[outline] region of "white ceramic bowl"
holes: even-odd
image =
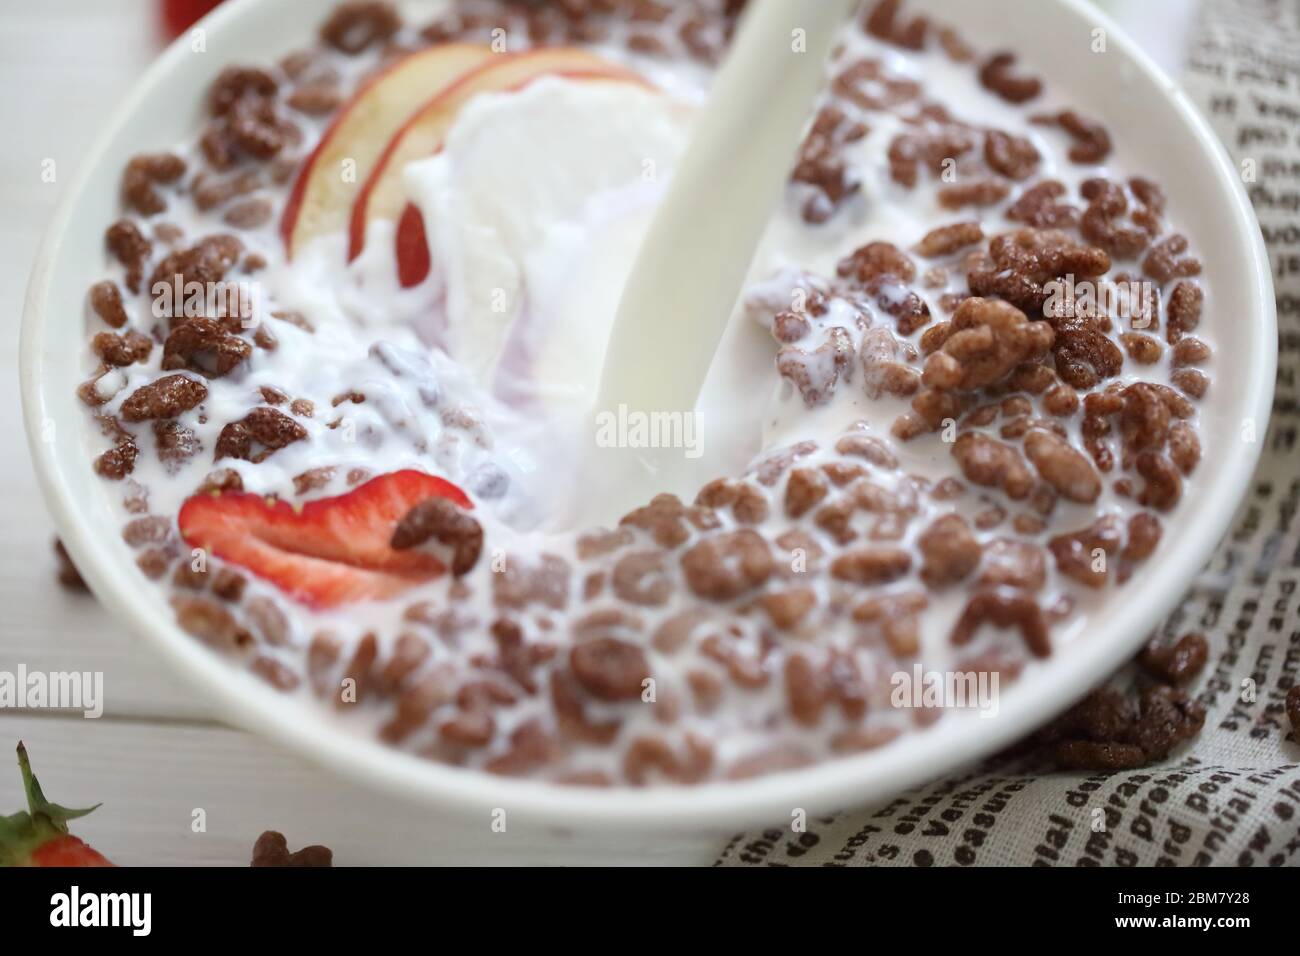
[[[1234,440],[1210,448],[1156,555],[1090,624],[1088,631],[1003,695],[999,718],[943,720],[932,729],[877,752],[752,781],[679,789],[597,791],[561,788],[467,772],[401,754],[375,742],[331,733],[326,725],[305,720],[299,707],[180,631],[159,593],[144,583],[105,508],[104,491],[82,442],[88,418],[75,396],[85,338],[85,290],[102,275],[104,228],[117,217],[120,170],[137,151],[168,147],[198,129],[206,87],[225,63],[275,57],[301,43],[324,13],[318,0],[234,0],[205,20],[207,51],[196,55],[182,36],[145,75],[87,156],[45,239],[31,279],[21,338],[22,390],[31,453],[59,533],[99,600],[135,632],[143,636],[233,721],[359,781],[452,812],[480,817],[500,806],[517,819],[578,827],[721,828],[787,818],[795,806],[816,814],[877,800],[1002,747],[1052,716],[1124,663],[1184,592],[1224,532],[1252,473],[1269,414],[1275,373],[1275,315],[1269,268],[1257,223],[1231,161],[1192,104],[1110,21],[1082,0],[982,0],[965,4],[912,0],[912,8],[935,12],[981,49],[1020,49],[1027,68],[1039,73],[1084,112],[1105,119],[1133,172],[1150,172],[1165,186],[1173,213],[1202,257],[1211,298],[1205,326],[1220,346],[1214,361],[1214,387],[1202,413],[1208,433],[1237,436],[1244,421],[1254,422],[1256,443]],[[1107,53],[1090,52],[1092,30],[1107,30]]]

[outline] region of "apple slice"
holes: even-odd
[[[401,176],[396,174],[388,185],[387,202],[402,202],[394,237],[394,252],[400,288],[411,288],[423,282],[431,269],[431,260],[423,215],[418,206],[407,200],[401,186]],[[366,228],[372,218],[389,218],[387,208],[380,208],[385,204],[371,202],[366,210],[355,207],[349,233],[349,262],[356,258],[364,247]],[[589,82],[637,82],[648,86],[638,76],[595,72],[564,71],[560,73],[539,74],[505,92],[513,92],[524,88],[537,79],[557,76]],[[400,173],[403,166],[389,167],[393,172]],[[435,153],[442,149],[440,143]]]
[[[281,233],[289,259],[311,238],[346,227],[358,184],[366,182],[391,137],[420,106],[468,72],[496,55],[489,48],[470,44],[444,44],[403,57],[364,84],[338,114],[302,168],[287,201],[281,222]]]
[[[426,102],[393,135],[359,191],[351,213],[349,229],[349,261],[355,258],[364,248],[366,225],[375,218],[406,222],[409,236],[423,236],[423,225],[409,212],[401,174],[407,163],[436,153],[461,108],[479,93],[506,92],[522,88],[538,77],[549,75],[614,80],[647,84],[641,76],[592,53],[576,48],[544,48],[512,54],[502,54],[467,73]],[[412,238],[408,244],[413,248],[419,242]]]

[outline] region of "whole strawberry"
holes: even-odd
[[[114,866],[105,857],[68,832],[67,821],[81,817],[93,811],[98,805],[85,809],[70,809],[49,802],[44,796],[31,768],[24,745],[20,742],[16,748],[29,810],[0,818],[0,866],[67,867],[101,867]]]

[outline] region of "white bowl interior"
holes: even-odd
[[[139,574],[104,505],[104,490],[82,445],[87,416],[75,396],[85,344],[86,289],[102,276],[104,228],[119,215],[119,175],[128,158],[141,151],[163,148],[192,134],[200,121],[206,88],[224,64],[278,57],[311,34],[326,7],[314,0],[235,0],[204,21],[206,51],[196,53],[184,36],[153,66],[95,146],[50,229],[31,280],[23,329],[22,385],[30,445],[47,499],[62,536],[93,589],[110,610],[162,652],[234,722],[267,735],[338,771],[412,799],[480,818],[498,806],[524,819],[581,827],[729,827],[787,817],[794,806],[818,813],[875,800],[1005,745],[1078,697],[1126,659],[1183,592],[1221,537],[1253,470],[1272,398],[1276,332],[1269,270],[1259,231],[1233,166],[1189,101],[1103,16],[1080,0],[985,0],[966,4],[913,0],[909,6],[955,25],[979,50],[1018,49],[1025,65],[1084,113],[1103,118],[1117,142],[1123,168],[1158,179],[1169,194],[1171,212],[1205,262],[1205,283],[1211,291],[1204,326],[1218,343],[1211,398],[1202,406],[1208,453],[1155,558],[1088,625],[1087,632],[1054,655],[1039,671],[1004,694],[999,718],[946,720],[898,746],[784,775],[687,789],[590,791],[496,778],[437,765],[304,720],[301,708],[181,633],[161,597]],[[1107,52],[1091,52],[1092,30],[1107,29]],[[1238,437],[1246,421],[1253,421],[1257,440],[1243,443]]]

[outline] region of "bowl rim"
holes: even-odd
[[[1046,720],[1119,667],[1166,614],[1181,591],[1160,595],[1134,612],[1131,633],[1107,641],[1095,640],[1071,650],[1069,679],[1026,681],[1001,703],[1002,720],[985,722],[982,733],[962,732],[963,720],[946,720],[899,746],[746,781],[712,783],[690,788],[604,789],[560,786],[441,765],[352,734],[332,734],[326,722],[301,720],[301,707],[181,631],[169,615],[158,615],[158,597],[114,562],[111,537],[95,534],[96,522],[77,520],[81,507],[53,443],[41,440],[49,402],[41,370],[46,315],[55,263],[75,213],[109,147],[133,113],[154,94],[185,56],[184,33],[150,66],[96,137],[42,239],[28,286],[20,342],[20,382],[28,444],[40,486],[61,538],[96,596],[133,634],[142,635],[230,721],[341,775],[408,801],[471,817],[501,809],[520,820],[584,829],[738,827],[787,817],[793,807],[817,814],[870,803],[992,753]],[[1272,402],[1276,367],[1276,311],[1268,258],[1255,215],[1229,155],[1190,98],[1105,14],[1086,0],[1054,0],[1061,11],[1105,29],[1116,50],[1164,94],[1164,104],[1176,112],[1222,175],[1234,232],[1254,237],[1249,254],[1256,268],[1248,289],[1258,305],[1251,326],[1257,329],[1250,362],[1254,392],[1243,405],[1260,424],[1257,439],[1240,454],[1225,456],[1215,486],[1219,507],[1180,529],[1180,548],[1166,553],[1162,577],[1172,583],[1192,581],[1227,529],[1259,459]],[[244,15],[265,0],[232,0],[201,21],[211,39],[237,30]],[[959,741],[961,758],[954,761],[949,747]]]

